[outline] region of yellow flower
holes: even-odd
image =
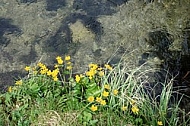
[[[78,83],[80,80],[80,76],[78,75],[75,76],[75,81]]]
[[[98,73],[100,77],[104,76],[104,72],[103,71],[99,71]]]
[[[71,70],[72,68],[72,66],[67,66],[66,69]]]
[[[55,76],[56,78],[59,72],[59,69],[56,69],[52,71],[51,75],[54,79]]]
[[[8,92],[12,92],[12,86],[9,86],[8,88]]]
[[[80,74],[80,78],[85,77],[83,74]]]
[[[135,105],[133,105],[131,109],[134,114],[138,114],[139,110],[137,106]]]
[[[106,69],[111,70],[112,70],[112,67],[110,65],[106,64],[104,65]]]
[[[37,66],[42,67],[44,66],[44,64],[40,62],[37,64]]]
[[[162,121],[159,121],[157,122],[158,126],[162,126],[163,125]]]
[[[15,85],[22,85],[22,80],[19,80],[15,82]]]
[[[92,105],[90,109],[93,111],[97,111],[98,107],[94,105]]]
[[[117,95],[118,94],[118,90],[116,89],[114,89],[113,92],[114,95]]]
[[[106,106],[106,101],[105,100],[101,100],[100,104],[104,106],[105,104]]]
[[[66,61],[70,60],[70,56],[66,56],[65,59]]]
[[[60,66],[56,64],[54,67],[54,68],[58,68]]]
[[[58,81],[58,78],[57,77],[53,77],[54,82],[55,81]]]
[[[91,71],[87,71],[86,74],[86,75],[90,77],[91,76],[92,77],[96,74],[96,70],[89,70]]]
[[[48,70],[47,73],[48,77],[49,76],[52,74],[51,70]]]
[[[108,90],[110,89],[110,86],[107,84],[106,85],[105,83],[104,88]]]
[[[96,64],[89,64],[89,68],[92,70],[96,70],[98,67],[98,65]]]
[[[27,65],[25,68],[26,71],[29,71],[30,69],[29,65],[28,67]]]
[[[41,63],[38,63],[38,65],[40,68],[40,74],[46,74],[48,72],[48,68],[46,67],[47,66]]]
[[[89,76],[90,81],[93,77],[91,76]]]
[[[101,103],[102,99],[100,97],[96,97],[96,101],[99,103]]]
[[[122,108],[122,111],[126,111],[127,109],[127,107],[126,106],[122,106],[121,110]]]
[[[103,68],[101,67],[100,66],[97,70],[101,71]]]
[[[42,74],[46,74],[48,71],[48,69],[46,68],[44,68],[40,70],[41,75]]]
[[[101,94],[105,97],[108,97],[109,96],[109,92],[103,91],[103,94]]]
[[[66,63],[69,65],[72,63],[70,61]]]
[[[59,65],[63,64],[63,61],[61,57],[59,56],[57,56],[56,59],[58,64],[61,64]]]
[[[87,100],[90,102],[93,102],[94,101],[94,97],[93,96],[89,96]]]
[[[40,69],[44,70],[47,69],[46,65],[42,65]]]

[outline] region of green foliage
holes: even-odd
[[[80,116],[79,114],[78,121],[82,124],[84,125],[82,126],[95,126],[98,121],[97,119],[93,120],[93,116],[91,112],[83,111],[83,112]]]
[[[107,64],[103,67],[101,67],[96,64],[89,64],[89,70],[82,74],[76,75],[72,78],[72,67],[70,61],[70,57],[66,56],[64,62],[61,57],[57,57],[57,63],[54,70],[49,70],[43,63],[38,63],[37,66],[24,68],[29,72],[29,77],[26,79],[16,81],[15,86],[9,87],[8,92],[0,95],[0,124],[3,125],[21,126],[32,125],[38,125],[42,124],[53,125],[53,123],[59,125],[80,125],[85,126],[106,125],[110,126],[115,125],[175,125],[179,124],[178,114],[179,110],[179,103],[175,104],[171,107],[168,106],[172,91],[172,81],[166,82],[169,86],[163,86],[163,90],[160,96],[160,102],[158,103],[149,97],[144,91],[142,77],[147,73],[142,73],[141,68],[133,69],[129,69],[127,64],[119,64],[113,68]],[[66,113],[75,113],[75,118],[71,118],[71,114],[67,118]],[[169,111],[171,115],[169,119],[167,115]],[[187,123],[185,119],[182,123],[183,124]],[[49,123],[51,119],[52,124]]]

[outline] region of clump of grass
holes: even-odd
[[[172,94],[172,80],[163,84],[162,92],[160,95],[160,101],[158,102],[151,98],[144,90],[144,83],[148,81],[144,79],[146,73],[151,71],[142,71],[142,65],[138,68],[133,69],[128,68],[129,65],[120,63],[113,67],[108,64],[106,64],[102,67],[96,64],[91,63],[88,70],[84,73],[73,75],[72,70],[72,64],[70,60],[70,56],[66,56],[64,60],[59,56],[56,58],[57,62],[53,70],[48,69],[45,64],[39,63],[35,66],[28,66],[24,69],[29,72],[28,79],[17,80],[14,86],[8,88],[8,92],[0,95],[0,121],[1,125],[69,125],[84,125],[82,126],[91,125],[133,125],[179,125],[179,120],[178,112],[179,110],[179,102],[169,107],[169,101]],[[168,112],[172,115],[168,118]],[[186,120],[184,122],[180,122],[183,126]]]

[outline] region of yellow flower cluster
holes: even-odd
[[[57,68],[52,71],[49,70],[49,73],[51,77],[52,77],[54,81],[58,81],[58,77],[59,69]]]
[[[56,57],[57,63],[57,65],[56,63],[54,67],[55,69],[53,70],[49,70],[46,66],[46,65],[40,62],[37,64],[37,66],[39,69],[39,71],[40,74],[50,76],[54,81],[58,81],[59,67],[61,65],[65,65],[65,67],[67,70],[71,70],[72,68],[70,60],[71,59],[70,56],[65,56],[65,64],[62,63],[64,63],[63,59],[59,56]],[[38,72],[36,69],[37,68],[32,68],[32,69],[28,66],[26,66],[25,69],[27,71],[33,70],[33,73],[37,74]],[[17,84],[18,85],[19,85],[18,81]]]
[[[15,80],[15,85],[17,85],[15,86],[9,86],[7,90],[9,91],[7,92],[12,92],[12,91],[17,89],[18,88],[16,86],[20,86],[22,85],[23,81],[21,80],[17,80],[16,82]]]
[[[38,66],[40,70],[40,74],[45,74],[49,76],[51,76],[54,81],[58,81],[58,78],[59,68],[56,68],[53,70],[52,71],[47,68],[46,65],[42,64],[44,63],[39,62],[37,65]],[[59,57],[57,59],[61,60]],[[61,62],[60,60],[59,62]]]
[[[38,66],[33,67],[33,68],[29,66],[27,66],[23,69],[26,69],[24,70],[28,72],[32,72],[32,74],[36,75],[37,73],[41,73],[39,74],[50,76],[54,81],[58,81],[59,70],[59,66],[62,65],[63,65],[64,62],[63,59],[59,56],[56,57],[57,63],[54,67],[56,68],[53,70],[49,70],[46,66],[46,65],[40,62],[36,65]],[[72,68],[72,66],[70,60],[71,59],[70,56],[65,56],[65,62],[64,66],[65,65],[67,70],[71,70]],[[22,85],[23,81],[22,83],[22,80],[17,80],[15,83],[16,86],[18,86]],[[8,92],[12,92],[14,88],[15,91],[16,87],[14,86],[12,87],[11,85],[8,89]],[[81,78],[78,78],[78,82],[80,79]]]
[[[138,114],[139,113],[139,109],[136,103],[138,102],[132,99],[130,101],[131,107],[132,105],[131,110],[133,114]],[[122,106],[121,109],[122,111],[126,111],[127,110],[127,106]]]
[[[91,79],[96,75],[96,74],[100,76],[100,77],[104,76],[104,71],[105,69],[104,70],[101,66],[100,68],[97,64],[90,63],[92,64],[89,64],[89,71],[86,72],[86,76],[88,76],[90,80]],[[105,63],[105,68],[110,70],[113,68],[109,65],[107,64],[106,64]]]
[[[72,69],[72,65],[70,61],[71,59],[72,58],[68,55],[69,56],[65,56],[65,65],[67,70],[71,70]]]
[[[87,100],[89,100],[87,101],[91,103],[95,101],[101,105],[104,105],[102,106],[106,105],[106,100],[105,100],[100,97],[96,97],[96,101],[94,97],[95,96],[89,96]],[[92,105],[90,109],[93,111],[96,111],[98,109],[97,105]]]
[[[109,92],[107,92],[111,90],[111,88],[109,84],[104,84],[104,89],[106,90],[104,90],[102,95],[105,97],[108,97],[109,96]],[[113,95],[117,95],[118,94],[118,90],[117,89],[113,89],[112,92]]]
[[[106,103],[106,98],[108,101],[107,97],[110,95],[111,91],[110,93],[111,89],[111,88],[109,84],[105,84],[104,87],[104,89],[101,95],[102,95],[102,97],[98,97],[94,98],[94,96],[89,96],[87,99],[87,101],[91,103],[96,102],[97,105],[97,103],[104,106],[108,103]],[[96,111],[97,110],[97,106],[93,105],[93,107],[92,105],[90,109],[93,111]],[[113,95],[117,95],[118,94],[118,90],[116,89],[115,89],[112,91]],[[76,78],[75,77],[76,81],[80,81],[76,79],[79,78],[81,77],[77,75],[76,74]],[[105,99],[102,99],[103,98]]]
[[[93,63],[89,64],[89,68],[92,70],[96,70],[98,67],[98,65],[96,64],[91,64]]]
[[[139,109],[136,103],[138,102],[133,99],[132,100],[131,98],[130,103],[132,106],[131,110],[134,114],[138,114],[139,110]]]
[[[101,105],[104,105],[102,106],[106,105],[106,100],[101,98],[102,97],[96,97],[96,101],[95,98],[93,96],[89,96],[91,97],[87,97],[89,98],[87,99],[90,103],[95,101]],[[110,94],[111,88],[109,84],[105,84],[104,87],[105,91],[104,89],[102,93],[103,98],[107,98]],[[116,89],[115,89],[112,91],[113,95],[117,95],[118,94],[118,90]],[[90,110],[95,111],[94,108],[94,106],[90,108],[92,109]]]
[[[40,62],[36,65],[40,68],[40,74],[46,74],[48,71],[48,69],[45,64],[44,64]]]
[[[104,106],[105,104],[106,106],[106,100],[104,100],[100,97],[96,97],[96,102],[97,102]]]
[[[82,78],[85,77],[84,75],[80,74],[81,75],[77,75],[75,76],[75,80],[78,84]]]
[[[96,102],[104,106],[105,104],[106,106],[106,100],[104,100],[100,97],[96,97]]]
[[[39,72],[36,70],[36,67],[33,67],[33,68],[29,66],[27,66],[23,69],[25,69],[25,71],[29,72],[33,72],[31,73],[35,75]]]
[[[71,59],[70,56],[65,56],[65,62],[64,66],[65,65],[67,70],[71,70],[72,68],[72,66],[70,60]],[[59,56],[57,56],[56,59],[58,64],[55,65],[55,68],[58,68],[60,66],[58,65],[63,65],[64,62],[62,58]]]
[[[97,71],[96,69],[98,68],[97,64],[89,64],[89,66],[90,70],[86,72],[86,75],[90,78],[88,79],[92,79],[95,75]]]
[[[87,70],[85,74],[90,80],[94,78],[96,74],[97,75],[100,77],[104,76],[104,70],[107,69],[111,70],[112,68],[110,65],[106,64],[105,65],[105,69],[101,67],[100,67],[96,64],[91,63],[90,65],[89,63],[89,68],[88,72]],[[76,74],[75,79],[77,83],[80,81],[81,77],[78,75],[77,76]],[[71,58],[67,57],[67,60]]]

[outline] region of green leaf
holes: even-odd
[[[90,123],[90,125],[94,125],[98,122],[97,118],[96,120],[92,120],[88,123]]]
[[[89,83],[89,78],[88,77],[84,77],[81,81],[82,84],[84,85],[88,85]]]
[[[88,122],[92,119],[92,114],[86,111],[83,112],[84,117],[83,117],[87,123]]]
[[[83,121],[83,115],[81,113],[78,117],[78,120],[81,124]]]
[[[66,70],[62,73],[65,74],[70,74],[70,71]]]
[[[87,89],[86,90],[86,97],[85,95],[86,98],[90,96],[95,96],[99,94],[100,94],[101,91],[100,90],[98,86],[93,86],[95,87],[91,87]]]
[[[143,122],[144,121],[140,118],[136,118],[135,121],[136,124],[142,124]]]
[[[74,96],[76,96],[80,94],[81,94],[81,85],[77,84],[74,88],[72,92],[73,92]]]
[[[29,87],[31,89],[29,90],[38,91],[40,89],[38,84],[35,83],[33,84]]]

